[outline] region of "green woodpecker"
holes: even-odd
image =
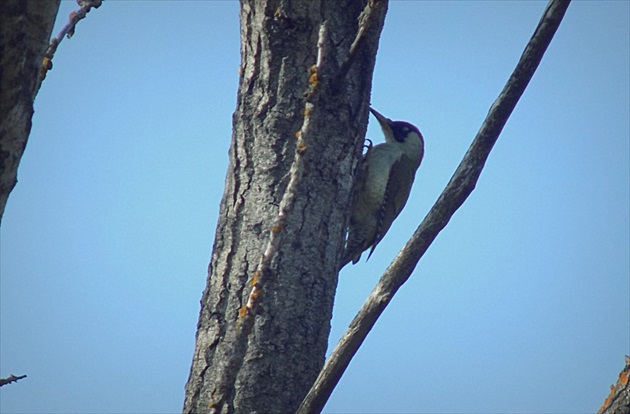
[[[370,107],[371,112],[378,121],[385,136],[385,142],[369,148],[358,165],[353,192],[353,202],[345,250],[340,265],[340,269],[350,262],[356,265],[364,251],[370,248],[369,258],[407,202],[416,173],[421,163],[424,152],[424,143],[422,135],[414,125],[403,121],[392,121]]]

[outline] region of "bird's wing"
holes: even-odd
[[[375,248],[387,232],[393,222],[405,206],[415,177],[416,168],[412,160],[405,156],[403,156],[393,164],[392,168],[386,189],[384,202],[379,213],[377,231],[368,258],[368,260]]]

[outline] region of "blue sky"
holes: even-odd
[[[0,410],[4,413],[167,413],[180,411],[193,350],[195,330],[224,182],[238,78],[239,52],[238,3],[234,1],[111,1],[80,22],[75,37],[62,43],[36,101],[32,133],[20,167],[18,184],[9,199],[0,234],[0,376],[27,374],[29,378],[0,390]],[[536,75],[506,126],[471,197],[441,233],[364,343],[326,407],[326,412],[594,412],[603,401],[630,351],[629,223],[630,175],[629,1],[577,1],[572,4]],[[334,345],[386,267],[417,226],[451,176],[513,68],[545,8],[545,2],[493,2],[391,1],[377,60],[371,104],[388,117],[413,122],[425,135],[426,153],[408,205],[370,260],[342,270],[335,306],[330,347]],[[76,5],[74,1],[62,1],[56,33]],[[383,139],[373,119],[367,134],[377,143]]]

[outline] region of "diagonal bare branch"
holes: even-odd
[[[420,259],[433,241],[474,189],[488,156],[508,119],[531,79],[562,20],[570,2],[566,0],[550,0],[541,19],[525,49],[515,69],[500,94],[491,107],[487,116],[469,149],[443,192],[413,235],[385,272],[335,348],[297,412],[303,414],[320,412],[352,358],[383,311],[401,286],[407,281]]]
[[[70,38],[74,35],[77,23],[84,18],[85,18],[92,8],[96,9],[100,7],[102,3],[102,0],[77,0],[77,4],[81,7],[79,9],[70,13],[68,22],[66,24],[61,30],[58,35],[51,40],[48,48],[44,56],[41,71],[42,81],[46,74],[52,67],[52,61],[54,54],[64,37]]]
[[[351,45],[347,56],[341,65],[336,75],[336,79],[333,86],[334,88],[344,79],[357,55],[359,49],[365,40],[372,25],[374,20],[378,18],[375,10],[377,6],[387,7],[387,2],[380,0],[368,0],[364,9],[358,17],[358,27],[356,35]]]

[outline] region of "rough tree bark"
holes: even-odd
[[[388,3],[382,0],[318,1],[242,0],[240,13],[241,31],[241,62],[237,109],[234,114],[232,143],[229,152],[229,164],[206,287],[202,299],[194,354],[185,397],[184,412],[294,412],[316,377],[324,362],[337,277],[337,267],[343,241],[353,170],[360,153],[366,130],[371,82],[377,46]],[[272,232],[281,232],[282,239],[268,266],[256,309],[245,309],[251,290],[252,281]],[[296,196],[282,226],[272,227],[289,180],[289,170],[296,156],[296,146],[304,159],[303,171],[295,189]],[[302,130],[306,115],[315,134],[310,134],[297,146],[296,132]],[[323,21],[327,23],[327,35],[320,44],[320,64],[314,77],[313,67],[318,59],[318,38]],[[314,87],[317,97],[304,92]],[[314,104],[305,112],[306,100]],[[252,324],[242,321],[250,315]],[[361,31],[366,37],[355,37]]]
[[[0,0],[0,224],[9,194],[17,183],[17,169],[31,130],[34,100],[41,84],[41,71],[43,58],[48,45],[59,6],[61,0]]]
[[[625,366],[620,373],[616,384],[611,386],[610,393],[596,414],[626,414],[630,412],[630,356],[625,356]]]

